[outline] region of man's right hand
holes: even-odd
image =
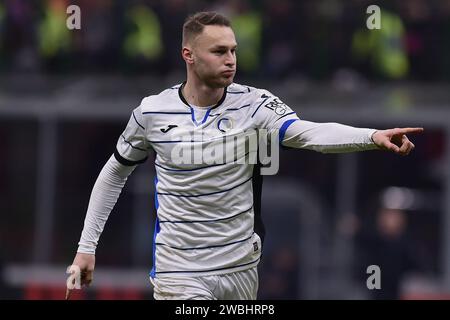
[[[80,286],[86,285],[84,286],[89,286],[93,280],[93,274],[95,266],[95,255],[82,253],[77,253],[72,264],[79,267],[80,271]],[[72,289],[67,286],[65,299],[68,300],[70,297]]]

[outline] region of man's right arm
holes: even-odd
[[[77,253],[72,264],[80,269],[80,285],[89,285],[93,280],[93,274],[95,266],[95,253],[98,242],[107,220],[129,176],[137,165],[127,166],[122,164],[112,155],[107,162],[101,171],[94,185],[91,195],[78,248]],[[71,289],[68,287],[66,291],[66,299],[70,298]]]
[[[132,113],[125,129],[118,139],[115,152],[109,159],[101,171],[93,188],[78,249],[78,253],[95,254],[96,247],[99,239],[109,215],[113,208],[125,184],[128,177],[133,171],[137,165],[146,161],[150,147],[147,140],[145,125],[140,106],[132,111]]]
[[[117,161],[116,156],[111,156],[101,171],[96,181],[92,191],[84,223],[84,226],[79,243],[77,253],[94,254],[101,234],[104,228],[106,222],[127,180],[128,176],[132,173],[136,166],[126,166]]]
[[[137,165],[146,161],[148,151],[150,147],[147,140],[144,120],[139,106],[133,111],[129,121],[125,129],[118,139],[115,152],[109,159],[101,171],[94,185],[91,195],[77,252],[73,264],[79,267],[81,272],[81,285],[88,284],[92,281],[92,277],[95,263],[95,253],[98,242],[110,213],[114,207],[129,175],[133,172]],[[68,287],[66,298],[70,296],[70,291]]]

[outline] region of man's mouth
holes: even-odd
[[[226,70],[228,71],[223,71],[222,74],[226,76],[230,76],[234,75],[235,71],[233,70]]]

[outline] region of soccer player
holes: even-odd
[[[201,151],[211,143],[254,130],[265,130],[278,133],[280,144],[285,147],[310,149],[322,152],[348,152],[375,149],[389,150],[400,155],[408,155],[414,147],[405,134],[422,132],[423,128],[400,128],[385,130],[357,128],[335,123],[315,123],[302,120],[285,104],[269,91],[233,83],[236,67],[236,40],[228,19],[220,14],[209,12],[200,12],[188,18],[183,27],[182,57],[186,63],[187,79],[182,83],[145,98],[137,108],[133,110],[127,126],[119,138],[114,152],[101,171],[93,188],[77,252],[73,264],[81,269],[81,285],[89,284],[93,278],[96,248],[108,216],[113,208],[126,181],[137,165],[146,161],[149,149],[156,153],[155,201],[157,214],[154,230],[153,267],[150,273],[155,299],[256,299],[258,286],[257,266],[260,260],[264,231],[261,219],[261,177],[258,165],[233,161],[212,164],[200,161],[185,163],[175,159],[182,146]]]

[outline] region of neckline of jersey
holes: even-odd
[[[193,108],[187,101],[183,95],[182,90],[184,87],[186,83],[186,81],[184,81],[180,86],[178,90],[179,97],[182,102],[187,106],[192,109]],[[224,90],[224,92],[220,100],[212,107],[207,109],[209,111],[208,113],[212,110],[220,106],[225,100],[227,93],[227,88],[229,87],[225,87]],[[198,108],[200,108],[199,106]]]

